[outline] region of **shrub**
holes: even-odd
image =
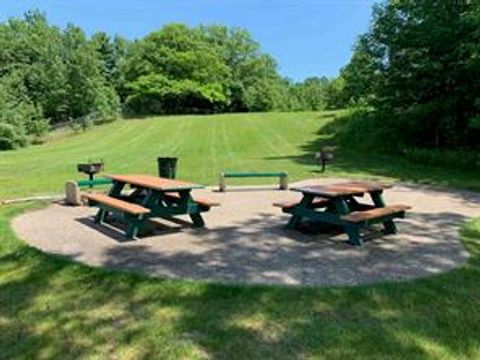
[[[402,151],[404,156],[413,161],[427,165],[444,166],[453,168],[474,169],[480,169],[480,152],[470,150],[449,150],[443,149],[421,148],[407,148]]]
[[[27,145],[27,137],[24,131],[21,127],[15,127],[14,125],[5,123],[0,123],[0,150],[8,150],[13,149]]]

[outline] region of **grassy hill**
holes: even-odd
[[[256,171],[279,170],[288,171],[293,180],[318,176],[318,167],[313,161],[313,152],[319,149],[322,143],[334,143],[335,132],[327,126],[341,113],[337,112],[302,113],[230,114],[223,115],[154,117],[145,119],[124,120],[101,126],[79,134],[61,137],[45,144],[14,151],[0,153],[0,199],[29,195],[62,193],[65,181],[82,178],[83,174],[76,173],[76,163],[101,159],[106,162],[106,172],[157,174],[156,157],[163,155],[174,155],[179,157],[179,178],[208,185],[217,183],[218,173],[223,170]],[[381,176],[396,179],[411,179],[474,188],[479,186],[473,175],[463,171],[456,171],[418,165],[372,153],[368,154],[358,153],[344,149],[338,149],[336,158],[326,175],[358,176],[365,177]],[[273,179],[248,179],[249,183],[271,181]]]
[[[252,359],[319,358],[472,359],[480,356],[478,341],[480,319],[478,289],[480,274],[480,220],[472,221],[463,226],[462,238],[471,255],[469,262],[459,269],[433,277],[406,282],[342,288],[308,288],[253,286],[232,286],[184,281],[152,279],[139,275],[92,268],[35,250],[16,238],[9,226],[12,216],[42,204],[0,206],[0,354],[0,359],[50,358],[187,359]],[[180,156],[180,177],[208,184],[215,183],[218,171],[225,169],[254,170],[288,170],[294,179],[320,175],[312,161],[312,152],[324,142],[334,143],[341,121],[334,121],[335,113],[255,114],[169,117],[122,121],[96,128],[81,134],[60,138],[48,144],[0,154],[0,198],[31,194],[62,192],[64,180],[81,177],[76,172],[76,162],[104,158],[110,172],[141,172],[156,173],[156,157],[165,153]],[[366,153],[340,147],[327,175],[380,176],[466,187],[479,188],[477,173],[467,171],[424,166],[374,152]]]
[[[287,157],[301,155],[302,144],[315,138],[317,130],[332,117],[312,113],[272,114],[243,114],[204,116],[178,116],[120,121],[99,127],[80,134],[59,139],[47,144],[0,154],[0,198],[19,195],[62,192],[64,181],[83,177],[76,172],[76,164],[90,160],[104,159],[108,172],[135,172],[157,174],[156,157],[162,155],[174,155],[180,157],[178,177],[206,184],[216,183],[220,171],[225,169],[244,170],[287,170],[296,178],[307,176],[313,166],[307,167],[300,166]]]

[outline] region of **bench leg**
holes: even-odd
[[[193,213],[195,214],[190,214],[190,217],[195,227],[203,227],[205,226],[205,222],[204,222],[203,218],[200,213]]]
[[[302,199],[299,204],[294,207],[292,215],[287,225],[287,229],[296,229],[301,222],[303,217],[302,214],[303,210],[308,208],[312,203],[314,199],[314,196],[310,194],[304,194],[303,198]]]
[[[300,216],[296,215],[292,215],[292,216],[287,224],[287,229],[296,229],[300,223],[302,219]]]
[[[105,220],[107,213],[107,211],[103,209],[99,209],[94,219],[94,222],[98,224],[102,224]]]
[[[130,223],[127,228],[125,235],[127,239],[134,239],[138,234],[139,228],[138,224],[136,224]]]
[[[133,239],[137,237],[139,233],[139,231],[144,229],[146,225],[146,221],[148,221],[149,220],[143,216],[145,215],[139,215],[135,216],[131,215],[125,215],[124,220],[127,224],[127,228],[125,233],[125,237],[128,239]]]
[[[383,222],[384,228],[384,229],[383,233],[386,235],[391,234],[395,234],[397,233],[397,229],[395,224],[393,220],[388,220]],[[371,193],[371,197],[376,207],[385,207],[385,203],[382,196],[382,191],[377,191],[379,192],[375,192]]]
[[[346,229],[347,234],[349,238],[349,242],[354,245],[359,246],[363,245],[363,241],[360,235],[359,229],[358,227],[348,226]]]
[[[393,220],[388,220],[384,222],[383,221],[384,229],[383,233],[386,235],[392,234],[396,234],[397,233],[397,229],[395,224]]]
[[[280,178],[280,182],[279,186],[280,190],[287,190],[288,188],[288,176],[281,176]]]
[[[220,174],[219,179],[219,191],[221,192],[225,192],[226,190],[226,184],[225,177],[222,172],[222,174]]]

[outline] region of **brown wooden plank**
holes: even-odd
[[[316,195],[324,197],[333,197],[348,196],[359,195],[370,192],[376,191],[380,191],[387,188],[391,188],[391,185],[376,182],[350,181],[352,182],[339,183],[323,185],[317,185],[298,187],[292,188],[292,190]]]
[[[106,206],[114,208],[122,211],[128,213],[135,215],[145,214],[150,212],[150,209],[141,206],[136,204],[131,203],[118,199],[109,196],[104,194],[96,193],[90,194],[82,194],[82,198],[86,199],[106,205]]]
[[[338,185],[332,186],[334,185],[314,185],[312,186],[297,187],[290,189],[294,191],[298,191],[303,193],[307,193],[322,197],[326,197],[330,198],[343,196],[354,195],[360,195],[364,193],[363,189],[354,189],[350,187],[342,187]]]
[[[299,201],[287,201],[283,202],[277,202],[273,203],[273,206],[284,208],[291,208],[299,204]],[[327,206],[330,201],[329,199],[321,198],[315,198],[310,206],[315,207]]]
[[[186,189],[201,188],[202,186],[195,184],[187,182],[177,180],[158,177],[150,175],[132,174],[119,175],[113,174],[104,175],[111,179],[116,181],[133,185],[138,186],[144,188],[148,188],[163,191],[167,190]]]
[[[212,207],[220,206],[220,203],[218,202],[214,202],[210,200],[203,198],[193,197],[193,201],[201,206]],[[167,193],[166,196],[172,198],[176,200],[178,200],[180,199],[180,195],[177,193]]]
[[[342,216],[341,219],[350,222],[357,223],[366,221],[394,214],[403,212],[407,210],[411,209],[411,207],[406,205],[392,205],[386,207],[371,209],[372,210],[359,211],[353,212],[347,215]]]
[[[376,191],[393,188],[393,184],[389,183],[378,182],[372,181],[348,181],[350,182],[341,183],[341,185],[351,187],[361,188],[365,189],[365,192]]]

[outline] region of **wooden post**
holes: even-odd
[[[221,192],[225,192],[226,190],[226,185],[225,176],[223,172],[221,172],[219,178],[219,191]]]
[[[287,190],[288,188],[288,174],[286,174],[281,176],[280,177],[280,186],[279,184],[280,190]]]

